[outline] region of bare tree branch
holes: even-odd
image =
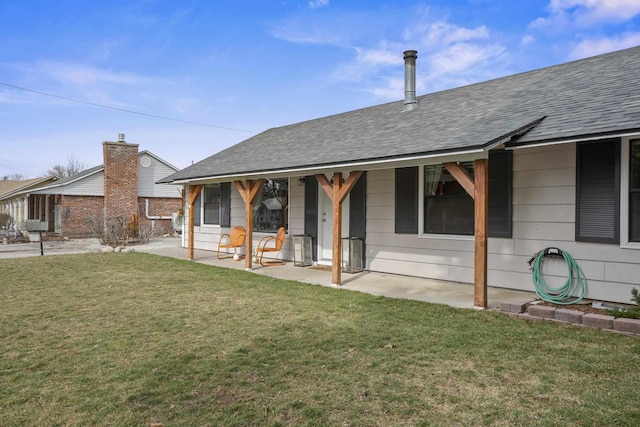
[[[57,164],[52,167],[46,172],[46,176],[56,176],[59,178],[64,178],[75,174],[85,169],[84,163],[77,159],[71,154],[68,158],[66,165]]]

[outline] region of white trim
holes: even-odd
[[[205,194],[206,188],[203,184],[203,187],[199,195],[201,197],[200,206],[200,227],[209,228],[222,228],[221,223],[221,210],[219,207],[218,218],[218,224],[213,224],[205,223],[205,214],[204,210],[205,206]],[[205,184],[208,185],[221,185],[218,183],[213,184]]]
[[[407,157],[400,159],[389,159],[374,161],[362,161],[343,164],[335,164],[324,166],[312,166],[300,168],[293,168],[268,171],[258,171],[245,174],[229,174],[210,177],[177,180],[170,183],[175,185],[186,184],[209,183],[224,182],[232,180],[236,180],[287,176],[296,175],[309,175],[319,173],[341,172],[345,170],[362,169],[363,166],[367,166],[366,170],[375,170],[411,166],[446,163],[448,161],[468,161],[486,158],[487,154],[485,148],[470,150],[454,153],[440,153],[436,154]]]
[[[640,135],[635,134],[632,136],[627,136],[622,139],[620,173],[620,247],[626,249],[640,249],[640,242],[629,242],[629,180],[630,158],[629,146],[632,139],[640,139]]]
[[[579,138],[570,139],[564,140],[550,141],[544,142],[519,145],[510,147],[508,146],[504,149],[513,151],[517,150],[522,149],[555,145],[575,143],[587,141],[593,141],[605,139],[616,138],[625,138],[634,136],[638,136],[637,130],[634,132],[629,132],[615,133],[603,135],[593,136],[586,136]]]
[[[466,235],[444,234],[422,234],[417,236],[422,239],[445,240],[470,241],[473,242],[475,238],[473,235]]]
[[[420,165],[418,169],[419,173],[418,174],[419,183],[418,181],[418,237],[430,237],[432,234],[425,234],[424,231],[424,173],[425,165]]]
[[[151,157],[164,164],[175,171],[177,171],[180,169],[175,166],[151,152],[147,150],[144,150],[137,153],[139,158],[144,155],[147,155]]]
[[[419,194],[418,195],[418,237],[426,239],[456,240],[465,241],[474,241],[474,235],[452,234],[424,233],[424,228],[424,186],[424,169],[428,164],[419,165],[419,172],[418,177],[419,181],[418,190]]]

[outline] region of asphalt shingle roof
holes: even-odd
[[[517,134],[511,143],[520,144],[568,139],[640,129],[640,46],[603,55],[417,97],[419,106],[411,111],[403,112],[403,101],[393,102],[267,130],[161,180],[167,182],[228,175],[240,175],[263,171],[272,171],[384,159],[392,159],[445,152],[453,153],[485,147]],[[521,135],[523,129],[532,129]]]
[[[48,181],[54,181],[56,177],[41,177],[31,179],[18,181],[14,180],[0,180],[0,200],[7,199],[12,197],[16,194],[35,188],[38,188]]]

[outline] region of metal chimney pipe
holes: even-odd
[[[405,88],[404,111],[411,111],[417,107],[416,90],[416,67],[417,51],[413,50],[408,50],[404,52],[405,70]]]

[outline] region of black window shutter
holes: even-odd
[[[231,182],[220,183],[220,223],[221,227],[230,227],[231,219],[230,213],[231,197]]]
[[[194,208],[194,226],[200,226],[201,224],[201,205],[202,195],[204,191],[204,187],[198,195],[195,200],[193,210]]]
[[[418,167],[408,167],[406,168],[397,168],[395,171],[395,233],[400,234],[418,234]]]
[[[512,151],[501,150],[499,151],[492,151],[489,153],[488,172],[489,179],[488,186],[488,237],[511,238],[512,234]]]
[[[305,183],[304,198],[304,233],[312,237],[312,244],[313,260],[317,260],[317,248],[318,226],[318,183],[315,176],[306,176],[304,179]]]
[[[366,172],[363,173],[350,192],[349,213],[349,231],[350,237],[366,238]]]
[[[575,237],[576,241],[603,243],[619,243],[619,192],[620,184],[619,180],[620,162],[620,140],[615,138],[599,141],[581,143],[577,144],[576,187],[576,230]]]

